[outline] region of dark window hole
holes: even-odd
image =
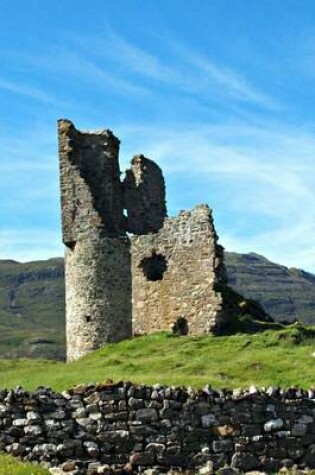
[[[172,330],[173,334],[179,336],[188,335],[189,331],[189,327],[186,318],[182,317],[179,317],[174,324],[172,328]]]
[[[73,251],[75,249],[76,241],[68,241],[70,242],[66,242],[65,245],[70,249]]]
[[[85,316],[84,318],[86,323],[88,323],[92,321],[92,317],[90,316]]]
[[[143,258],[140,263],[139,266],[142,270],[146,278],[151,281],[155,281],[162,280],[164,273],[167,269],[167,264],[166,257],[161,254],[157,254],[154,250],[151,256]]]

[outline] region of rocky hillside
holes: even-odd
[[[9,260],[0,260],[0,356],[8,358],[24,357],[63,359],[65,355],[64,322],[64,271],[62,257],[43,261],[20,263]],[[303,322],[315,324],[315,276],[298,269],[289,269],[283,266],[270,262],[265,258],[256,254],[248,254],[226,253],[226,262],[230,285],[238,292],[248,298],[260,301],[265,310],[278,321],[292,321],[296,319]]]
[[[295,268],[289,268],[272,262],[262,256],[252,253],[246,254],[230,253],[226,253],[226,264],[229,281],[229,285],[245,297],[259,301],[265,310],[277,321],[284,321],[291,322],[297,320],[302,322],[315,324],[315,275],[306,272]]]
[[[14,358],[19,357],[41,357],[55,359],[63,359],[65,355],[64,316],[64,279],[63,258],[57,258],[44,261],[21,263],[10,260],[0,260],[0,357]]]

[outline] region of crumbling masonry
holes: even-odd
[[[207,205],[200,205],[188,212],[181,212],[177,218],[172,219],[167,217],[164,179],[160,168],[152,161],[140,154],[134,157],[123,181],[120,180],[119,155],[119,141],[110,130],[91,131],[87,132],[78,131],[69,120],[58,120],[63,243],[67,246],[65,260],[67,353],[68,361],[73,360],[110,342],[116,342],[134,335],[168,329],[178,322],[184,323],[184,330],[191,334],[203,334],[219,331],[228,317],[219,288],[226,283],[222,247],[218,245],[211,212]]]

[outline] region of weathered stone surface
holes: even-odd
[[[126,171],[126,176],[124,182],[124,193],[125,205],[127,212],[127,228],[128,232],[138,235],[142,235],[158,231],[163,226],[164,220],[167,214],[165,199],[165,186],[162,172],[158,165],[151,160],[141,155],[135,155],[131,162],[131,168]]]
[[[284,424],[282,419],[278,418],[279,419],[274,419],[270,420],[264,424],[264,430],[267,432],[278,430],[282,428]]]
[[[219,285],[226,284],[222,247],[218,245],[211,210],[205,205],[198,206],[190,212],[181,212],[178,218],[168,220],[165,202],[165,186],[162,171],[153,161],[141,155],[134,156],[123,183],[120,179],[119,156],[119,140],[108,130],[86,132],[78,131],[69,120],[58,120],[62,222],[63,241],[66,246],[65,266],[67,355],[68,361],[73,360],[107,343],[121,340],[134,334],[149,333],[156,330],[173,328],[179,334],[201,334],[219,331],[228,317]],[[129,231],[135,236],[126,236]]]
[[[275,473],[281,468],[315,468],[315,433],[314,426],[315,402],[313,392],[292,388],[286,390],[271,388],[267,391],[255,391],[238,389],[237,391],[215,390],[208,387],[203,391],[157,385],[153,387],[121,383],[104,386],[77,387],[59,396],[46,387],[30,394],[20,388],[0,395],[0,404],[6,404],[6,410],[0,413],[0,446],[3,451],[51,467],[51,473],[66,473],[70,475],[137,473],[143,473],[144,468],[163,473],[173,470],[172,475],[187,470],[186,474],[238,473],[260,471]],[[255,414],[261,414],[261,424],[250,424]],[[37,407],[37,411],[27,411],[30,406]],[[285,415],[270,420],[270,415]],[[168,412],[168,419],[164,418],[164,411]]]
[[[63,241],[67,247],[65,259],[66,303],[67,353],[68,360],[76,359],[108,342],[118,341],[131,335],[131,285],[129,243],[125,235],[123,208],[123,193],[120,181],[120,172],[118,160],[119,140],[108,130],[87,133],[78,131],[70,121],[60,119],[58,123],[59,141],[60,173]]]
[[[293,425],[292,430],[292,435],[295,436],[301,437],[305,435],[307,431],[307,424],[297,423]]]
[[[202,427],[211,427],[217,423],[217,420],[215,415],[210,413],[211,414],[206,414],[201,416],[201,421]]]
[[[254,455],[246,453],[235,453],[232,458],[232,459],[231,463],[233,468],[235,468],[239,469],[244,472],[247,472],[253,470],[257,468],[259,463],[257,457]]]
[[[205,205],[199,205],[190,212],[181,212],[178,218],[172,219],[166,218],[163,226],[157,233],[140,236],[133,236],[131,242],[133,290],[133,334],[143,334],[159,330],[171,330],[177,323],[182,322],[182,333],[201,334],[218,331],[224,324],[227,316],[224,312],[224,303],[221,293],[214,287],[218,284],[223,283],[225,278],[222,249],[217,243],[217,238],[213,223],[211,210]],[[177,330],[181,333],[180,324]]]

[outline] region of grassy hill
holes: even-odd
[[[21,462],[17,459],[13,457],[8,455],[0,454],[0,475],[49,475],[49,471],[41,467],[34,464],[25,462]]]
[[[250,335],[240,333],[230,336],[177,337],[164,332],[156,333],[148,336],[135,338],[116,344],[111,344],[71,364],[56,361],[30,360],[0,360],[0,386],[9,388],[21,385],[31,390],[40,385],[50,386],[59,391],[78,385],[84,385],[111,380],[130,380],[137,383],[153,383],[202,387],[209,384],[215,387],[237,388],[253,384],[259,387],[275,385],[286,387],[294,385],[309,389],[314,383],[315,328],[298,325],[292,325],[276,330],[268,330]],[[22,463],[12,457],[0,453],[0,475],[49,475],[47,470],[29,463]]]
[[[112,380],[116,382],[120,380],[151,384],[156,383],[183,386],[203,387],[208,384],[218,388],[226,388],[247,387],[254,384],[259,387],[278,386],[286,387],[299,386],[306,389],[314,386],[315,332],[315,327],[294,324],[276,330],[268,329],[255,334],[245,334],[239,333],[229,336],[205,336],[199,337],[175,336],[165,332],[160,332],[147,336],[134,338],[120,343],[107,345],[101,349],[69,365],[60,361],[28,359],[0,360],[0,388],[22,386],[30,390],[40,386],[49,386],[58,391],[79,385],[85,385]],[[0,454],[0,475],[40,475],[49,474],[47,470],[28,463],[22,463],[11,457]]]
[[[231,253],[226,253],[226,264],[229,281],[229,285],[246,298],[253,299],[259,301],[265,310],[277,321],[286,321],[290,322],[297,320],[304,323],[315,324],[315,275],[296,268],[290,268],[274,263],[264,257],[253,253],[245,254]]]
[[[98,351],[70,364],[54,361],[28,360],[1,360],[0,365],[0,387],[14,387],[18,385],[31,389],[39,385],[47,385],[59,391],[80,384],[89,384],[95,382],[129,380],[138,383],[155,383],[201,387],[207,384],[225,388],[245,387],[252,384],[259,386],[277,385],[286,387],[296,385],[306,388],[314,386],[315,336],[315,328],[292,325],[280,330],[270,330],[252,335],[240,334],[218,337],[209,336],[197,337],[176,337],[164,332],[136,338],[119,343],[107,345]]]
[[[44,261],[38,261],[23,263],[7,260],[0,260],[0,355],[5,358],[27,357],[32,358],[41,357],[53,359],[64,359],[65,353],[64,308],[64,280],[63,259],[57,258]]]
[[[17,358],[21,357],[63,360],[65,356],[64,285],[64,270],[62,257],[43,261],[37,261],[25,263],[20,263],[10,260],[0,260],[0,357],[5,358]],[[285,320],[291,321],[297,318],[300,322],[315,324],[315,276],[300,270],[287,268],[273,263],[261,256],[254,254],[239,254],[226,252],[226,262],[230,285],[237,291],[248,298],[260,301],[265,310],[278,321]]]

